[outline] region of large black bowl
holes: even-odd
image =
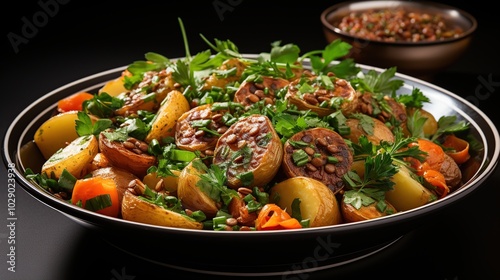
[[[41,202],[84,226],[94,230],[113,245],[141,258],[147,259],[161,265],[189,271],[229,275],[285,275],[301,274],[334,267],[353,262],[383,250],[420,225],[431,219],[444,208],[466,197],[481,186],[484,180],[489,177],[498,162],[500,141],[497,129],[487,116],[466,100],[446,90],[420,80],[398,73],[396,78],[404,80],[405,84],[399,93],[410,93],[415,86],[421,89],[432,101],[424,108],[436,116],[455,115],[461,120],[469,122],[471,126],[471,136],[475,137],[484,148],[470,163],[464,185],[446,197],[421,207],[382,218],[356,223],[288,231],[229,232],[219,231],[205,231],[155,226],[113,218],[94,213],[64,202],[54,197],[25,178],[24,171],[28,167],[38,172],[44,160],[33,141],[33,136],[38,127],[53,114],[58,100],[77,92],[84,91],[95,92],[107,82],[119,76],[125,67],[119,67],[87,77],[66,85],[46,94],[34,102],[16,117],[6,132],[3,144],[3,158],[6,165],[15,165],[14,172],[18,183],[31,195]],[[366,71],[372,69],[382,72],[382,69],[363,65],[359,65]]]

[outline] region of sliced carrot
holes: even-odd
[[[80,203],[83,208],[85,208],[87,201],[102,195],[109,195],[112,205],[96,211],[98,213],[113,217],[118,217],[120,208],[120,206],[117,187],[113,179],[96,176],[91,178],[81,179],[77,180],[74,186],[71,199],[72,203],[76,205]]]
[[[426,170],[423,174],[423,178],[430,184],[435,187],[435,191],[439,196],[441,198],[447,195],[450,191],[449,187],[447,186],[446,181],[444,176],[441,172],[434,170]]]
[[[285,210],[281,209],[278,205],[274,204],[266,204],[261,210],[256,221],[256,230],[271,230],[294,229],[302,228],[300,222],[296,219],[291,217]]]
[[[412,157],[409,161],[411,165],[415,170],[417,175],[422,176],[429,184],[433,186],[436,194],[441,198],[447,195],[450,191],[445,179],[444,175],[440,172],[441,166],[445,159],[445,152],[441,146],[427,139],[418,139],[416,143],[409,144],[412,146],[417,145],[419,149],[427,153],[425,161],[421,162],[413,158]]]
[[[290,219],[285,220],[281,222],[280,223],[280,227],[284,229],[297,229],[302,228],[302,226],[298,220],[294,218],[290,218]]]
[[[86,92],[79,92],[62,99],[58,101],[58,111],[62,113],[63,112],[73,111],[76,110],[78,111],[82,111],[82,105],[85,100],[93,99],[94,95],[93,94]]]
[[[446,152],[457,164],[461,164],[466,162],[470,157],[469,150],[469,142],[456,136],[452,134],[448,135],[447,135],[442,145],[447,148],[451,148],[452,150]]]
[[[417,143],[413,143],[408,146],[413,146],[418,145],[419,149],[427,153],[427,155],[424,162],[420,162],[414,159],[410,160],[412,167],[416,170],[418,175],[422,176],[424,171],[431,169],[434,170],[440,170],[441,166],[445,159],[445,154],[442,148],[437,144],[429,140],[425,139],[418,139]]]

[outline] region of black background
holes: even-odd
[[[106,70],[126,65],[135,60],[142,60],[146,51],[158,52],[170,58],[181,57],[186,54],[177,18],[182,18],[188,36],[191,55],[209,48],[198,35],[212,39],[231,40],[238,46],[241,53],[253,53],[270,50],[270,44],[275,41],[297,44],[303,52],[321,49],[326,45],[319,18],[321,11],[339,1],[252,1],[248,0],[174,1],[109,1],[105,2],[73,0],[67,1],[14,1],[1,9],[2,23],[1,79],[0,90],[4,105],[1,110],[2,133],[17,114],[34,100],[52,90],[78,79]],[[497,170],[485,184],[465,200],[453,205],[427,224],[410,233],[397,245],[369,259],[328,271],[305,275],[300,279],[341,279],[349,277],[383,277],[390,279],[499,279],[500,271],[495,255],[500,249],[500,226],[498,205],[500,175]],[[18,221],[16,229],[16,273],[7,272],[7,229],[0,225],[0,279],[163,279],[194,279],[202,275],[179,275],[177,271],[136,258],[120,251],[58,212],[39,203],[20,188],[15,192]],[[470,1],[440,1],[465,10],[477,17],[479,25],[473,41],[466,54],[432,80],[435,84],[466,98],[476,97],[475,104],[495,122],[499,119],[497,109],[500,80],[498,29],[499,25],[493,7]],[[0,220],[5,222],[7,197],[5,188],[0,188]],[[482,80],[490,80],[489,92],[477,98],[477,89]],[[17,45],[8,39],[13,34],[25,37],[25,41]],[[2,166],[0,178],[7,178],[6,171]],[[26,22],[39,25],[29,29]],[[51,8],[45,12],[43,6]]]

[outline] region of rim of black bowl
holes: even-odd
[[[351,40],[357,40],[361,42],[366,42],[383,45],[404,46],[437,45],[440,44],[444,44],[464,39],[473,35],[477,28],[478,24],[476,18],[469,13],[461,9],[448,5],[431,1],[355,1],[346,1],[331,6],[325,9],[320,15],[320,19],[324,28],[340,36],[342,36]],[[453,18],[460,18],[462,22],[467,22],[469,26],[460,36],[441,40],[430,41],[408,42],[404,41],[388,42],[384,41],[367,39],[362,37],[354,36],[341,30],[330,22],[331,18],[333,17],[332,13],[336,12],[341,9],[345,9],[347,14],[351,9],[350,6],[355,6],[355,11],[363,11],[369,9],[377,9],[381,8],[394,7],[395,5],[416,7],[422,10],[441,11]]]
[[[460,200],[479,187],[495,169],[500,151],[500,138],[496,127],[486,115],[466,100],[442,88],[413,77],[398,73],[395,76],[405,81],[406,90],[410,91],[415,86],[438,92],[447,101],[456,100],[463,108],[452,104],[453,110],[472,123],[486,147],[485,155],[481,162],[480,170],[463,186],[446,197],[417,208],[397,213],[389,216],[360,222],[343,224],[314,228],[280,231],[278,235],[275,231],[263,231],[241,232],[201,230],[168,227],[145,224],[106,216],[86,210],[56,198],[52,195],[32,183],[24,177],[24,170],[20,157],[20,148],[33,139],[32,134],[48,117],[55,109],[59,98],[81,91],[96,91],[106,83],[118,77],[126,67],[119,67],[83,78],[63,86],[44,95],[18,114],[6,131],[2,146],[3,150],[2,154],[5,165],[15,163],[15,168],[9,168],[9,172],[14,171],[17,180],[25,190],[36,199],[57,211],[80,223],[107,229],[119,227],[128,230],[147,230],[156,232],[188,235],[221,236],[231,236],[231,238],[247,238],[251,237],[260,238],[264,235],[266,238],[279,239],[289,235],[296,236],[310,237],[319,234],[348,233],[354,230],[379,229],[390,225],[408,223],[432,213]],[[384,71],[381,68],[359,64],[363,70],[369,70]],[[256,58],[258,55],[244,54],[245,57]],[[472,115],[466,114],[465,109],[472,109]]]

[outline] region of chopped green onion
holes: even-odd
[[[172,149],[171,151],[170,158],[172,160],[185,162],[189,162],[196,158],[196,154],[193,152],[185,150],[176,149]]]
[[[109,194],[103,194],[98,196],[97,196],[90,199],[86,200],[85,205],[85,209],[95,212],[99,210],[101,210],[108,207],[112,205],[111,198]]]
[[[329,156],[327,159],[328,163],[337,163],[339,162],[338,158],[333,156]]]
[[[289,142],[292,147],[297,148],[301,148],[308,147],[310,144],[303,141],[296,141],[290,140]]]
[[[342,125],[344,126],[339,126],[338,129],[338,133],[341,135],[349,135],[350,133],[350,127],[346,125]]]
[[[162,153],[162,149],[160,144],[158,140],[156,139],[152,139],[148,146],[148,152],[153,155],[161,155]]]
[[[297,150],[293,152],[292,157],[293,160],[296,165],[300,167],[301,166],[305,165],[308,161],[309,160],[308,157],[307,153],[303,150]]]
[[[262,204],[254,200],[252,200],[248,202],[246,206],[247,206],[248,212],[254,212],[259,210],[260,208],[261,210]]]
[[[249,171],[237,175],[237,178],[240,179],[243,185],[243,186],[247,186],[253,183],[254,177],[253,172]]]
[[[223,216],[217,216],[212,219],[213,224],[213,228],[216,229],[220,227],[221,226],[225,227],[226,225],[227,217]]]
[[[74,189],[73,188],[77,180],[77,178],[72,175],[67,169],[63,169],[62,173],[59,179],[58,180],[58,186],[66,191],[70,191]]]

